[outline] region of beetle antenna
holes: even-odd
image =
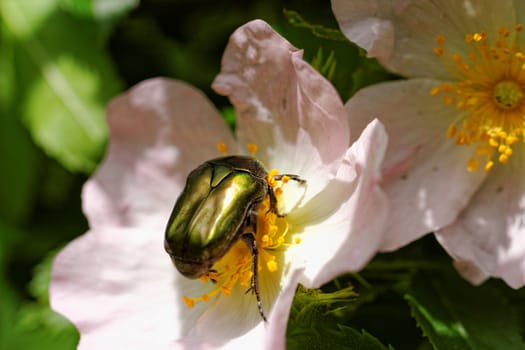
[[[252,271],[253,273],[251,281],[251,285],[247,292],[252,291],[256,296],[259,313],[265,322],[267,322],[267,320],[262,307],[262,303],[260,295],[258,279],[258,251],[255,237],[253,233],[243,233],[242,238],[245,243],[251,251],[252,255]]]

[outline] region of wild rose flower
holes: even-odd
[[[333,87],[302,59],[302,53],[277,34],[264,22],[257,20],[243,26],[233,34],[224,54],[221,72],[213,84],[214,90],[229,97],[238,112],[235,138],[218,113],[202,93],[179,81],[156,79],[143,82],[112,101],[108,108],[110,140],[106,156],[95,175],[88,180],[83,191],[84,211],[89,221],[90,231],[72,242],[55,257],[50,292],[52,307],[72,321],[81,332],[80,349],[145,349],[231,347],[248,343],[250,348],[283,348],[289,309],[298,283],[316,288],[342,272],[359,270],[376,251],[384,228],[387,209],[386,200],[376,184],[387,139],[382,126],[376,121],[366,128],[361,137],[349,148],[349,131],[344,107]],[[174,267],[164,249],[164,231],[175,200],[182,190],[188,173],[204,161],[221,156],[221,152],[231,154],[254,154],[269,169],[277,169],[280,174],[295,174],[307,181],[306,191],[283,182],[275,183],[280,205],[290,205],[287,217],[279,218],[261,207],[258,217],[259,276],[262,305],[269,322],[262,321],[253,295],[245,293],[249,286],[251,254],[241,240],[213,267],[219,272],[216,284],[184,278]]]
[[[490,276],[500,277],[516,289],[525,284],[524,168],[525,116],[525,36],[523,32],[524,14],[522,1],[465,1],[457,2],[435,1],[360,1],[332,0],[332,6],[341,28],[347,37],[365,49],[370,57],[376,57],[387,69],[411,79],[380,84],[361,90],[346,105],[352,130],[359,130],[373,117],[380,117],[389,135],[389,144],[383,168],[383,184],[393,209],[389,218],[389,229],[381,250],[393,250],[431,231],[435,232],[439,241],[454,259],[457,269],[473,283],[480,283]]]

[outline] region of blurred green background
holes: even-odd
[[[83,184],[103,157],[107,138],[104,110],[109,99],[142,80],[159,75],[187,81],[205,92],[234,128],[233,112],[226,98],[216,95],[209,86],[219,71],[222,53],[229,36],[237,27],[255,18],[264,19],[298,48],[303,48],[306,59],[333,83],[345,102],[358,88],[383,80],[396,79],[344,38],[339,32],[328,1],[292,0],[288,1],[148,0],[0,0],[0,322],[0,349],[75,349],[79,334],[69,322],[49,309],[47,292],[52,258],[56,251],[89,228],[81,210],[80,192]],[[434,330],[448,323],[447,336],[455,340],[453,322],[472,322],[470,309],[480,310],[482,319],[506,320],[504,333],[494,335],[513,340],[510,348],[522,348],[525,302],[524,291],[513,291],[497,281],[480,290],[462,282],[450,267],[450,260],[430,236],[394,254],[380,255],[363,273],[345,276],[317,291],[298,291],[288,331],[290,348],[349,348],[386,349],[385,344],[400,349],[453,348],[463,348]],[[440,303],[468,306],[466,312],[441,315]],[[450,283],[457,287],[458,293],[428,287]],[[483,323],[471,334],[485,334],[492,324]]]

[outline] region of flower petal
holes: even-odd
[[[252,349],[285,349],[285,337],[290,309],[298,282],[298,278],[302,274],[302,269],[291,269],[288,276],[284,276],[282,280],[282,286],[276,285],[272,286],[275,293],[269,292],[268,280],[260,280],[263,300],[263,305],[269,306],[268,302],[274,299],[274,304],[271,309],[267,323],[262,322],[261,318],[257,311],[256,303],[252,302],[255,298],[252,294],[247,294],[237,286],[231,295],[227,296],[222,295],[215,299],[198,320],[188,336],[178,342],[192,349],[196,346],[202,346],[215,349],[221,347],[228,349],[245,347],[248,343]],[[185,318],[184,314],[180,317]]]
[[[110,141],[106,156],[95,175],[86,183],[83,193],[84,209],[92,229],[102,224],[132,226],[149,221],[167,220],[175,199],[184,185],[187,173],[205,160],[219,156],[216,146],[218,142],[225,142],[230,149],[235,150],[235,144],[231,133],[214,107],[201,92],[182,82],[166,79],[151,79],[139,84],[126,93],[114,99],[108,107],[108,120],[110,131]]]
[[[341,273],[360,270],[377,251],[382,240],[388,213],[388,200],[379,188],[380,170],[387,143],[387,137],[383,127],[378,121],[373,121],[363,132],[361,136],[348,151],[336,177],[319,196],[313,198],[310,203],[297,213],[291,213],[290,222],[306,222],[304,232],[301,236],[301,243],[290,248],[290,261],[305,267],[304,277],[299,281],[307,287],[318,287]]]
[[[90,232],[73,241],[54,258],[50,288],[50,302],[52,307],[73,322],[81,333],[79,349],[143,349],[147,348],[166,349],[177,338],[181,324],[177,317],[179,305],[174,293],[173,282],[176,273],[162,247],[163,227],[159,226],[155,230],[111,228],[94,234]]]
[[[442,103],[440,99],[429,95],[430,89],[440,82],[418,79],[413,80],[383,83],[363,89],[350,99],[346,106],[352,130],[358,130],[375,116],[384,124],[389,136],[389,143],[383,167],[383,187],[391,202],[391,209],[388,221],[389,229],[382,246],[382,250],[394,250],[427,233],[441,228],[451,223],[465,206],[487,174],[483,171],[471,172],[466,171],[467,160],[475,153],[472,147],[455,145],[454,141],[447,138],[446,134],[448,126],[455,116],[455,109]]]
[[[453,0],[424,1],[412,0],[400,0],[396,1],[386,0],[332,0],[332,7],[342,31],[348,38],[367,50],[370,57],[376,57],[388,69],[407,77],[416,77],[451,78],[452,76],[434,54],[435,39],[439,34],[447,39],[447,48],[453,53],[467,53],[468,46],[464,42],[465,35],[481,31],[496,34],[499,27],[508,26],[513,27],[515,23],[515,11],[513,1],[509,0],[496,2],[491,0],[469,1],[458,2]]]
[[[236,284],[232,289],[229,295],[220,294],[211,298],[209,302],[200,302],[194,306],[202,307],[202,311],[191,309],[182,310],[180,317],[185,320],[189,317],[197,317],[189,323],[191,327],[185,331],[185,339],[200,340],[213,347],[231,346],[232,339],[249,339],[260,333],[265,328],[264,323],[258,311],[255,295],[246,292],[250,287]],[[259,274],[259,282],[263,307],[267,314],[280,291],[279,277],[269,278],[264,274]],[[214,286],[210,282],[207,286],[197,279],[185,284],[178,286],[181,295],[198,296],[209,291]],[[182,298],[179,299],[182,304]]]
[[[231,37],[223,58],[221,72],[214,82],[213,87],[217,92],[229,97],[237,112],[237,133],[240,144],[255,143],[260,146],[256,156],[267,165],[277,169],[282,173],[305,174],[327,174],[327,171],[319,171],[321,164],[325,168],[343,156],[348,146],[349,133],[343,106],[337,93],[330,83],[302,59],[302,53],[274,31],[268,24],[260,20],[255,20],[239,28]],[[320,179],[312,182],[307,195],[314,195],[327,181]]]
[[[267,331],[267,335],[265,339],[265,349],[272,350],[286,349],[286,335],[287,327],[291,306],[294,298],[298,283],[298,281],[303,271],[302,269],[294,269],[286,278],[286,283],[284,283],[281,291],[272,309],[268,323]]]
[[[470,204],[461,214],[455,223],[437,233],[438,240],[455,260],[465,278],[474,283],[480,283],[487,275],[501,278],[513,288],[519,288],[525,285],[525,183],[522,178],[525,171],[525,156],[521,147],[520,152],[514,153],[508,164],[500,165],[493,169],[487,179],[472,199]]]

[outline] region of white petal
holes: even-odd
[[[142,349],[146,348],[165,349],[177,338],[181,330],[181,322],[177,316],[182,305],[176,299],[173,282],[175,271],[163,249],[162,240],[163,235],[162,228],[158,226],[158,230],[128,229],[119,229],[115,228],[96,234],[88,233],[75,240],[57,255],[54,261],[50,289],[50,298],[51,306],[74,323],[81,333],[79,349]]]
[[[391,209],[389,219],[389,229],[382,246],[382,250],[393,250],[410,242],[429,232],[439,229],[451,223],[468,203],[470,197],[476,190],[486,175],[485,171],[468,172],[466,168],[467,160],[476,153],[472,147],[458,146],[446,136],[448,125],[455,117],[456,110],[442,103],[439,97],[430,96],[429,92],[432,87],[440,83],[435,81],[415,79],[411,80],[385,83],[363,89],[351,98],[346,105],[352,130],[358,130],[375,116],[384,124],[389,137],[389,143],[383,167],[383,187],[391,202]]]
[[[190,170],[196,167],[205,160],[219,156],[216,146],[220,141],[226,143],[231,150],[235,150],[235,144],[230,131],[213,106],[201,92],[184,83],[166,79],[150,79],[139,84],[126,93],[115,98],[108,107],[108,120],[110,131],[110,141],[106,156],[95,175],[86,183],[83,193],[83,205],[92,229],[101,224],[132,226],[160,220],[166,220]]]
[[[276,350],[285,349],[287,326],[291,307],[295,294],[299,279],[303,271],[302,269],[295,269],[289,273],[289,275],[285,277],[282,289],[273,307],[268,321],[267,334],[265,338],[265,349],[272,350]]]
[[[257,19],[241,27],[231,37],[223,58],[221,72],[213,84],[213,88],[220,93],[229,97],[237,112],[237,131],[238,139],[241,144],[256,143],[259,147],[256,156],[269,167],[278,169],[282,173],[298,174],[318,174],[319,178],[306,179],[317,187],[309,186],[308,197],[318,192],[326,182],[321,176],[329,171],[319,171],[321,165],[325,167],[342,157],[348,146],[349,132],[343,106],[337,93],[330,83],[302,59],[302,53],[274,31],[269,25]]]
[[[281,215],[287,215],[296,208],[300,206],[304,199],[307,188],[307,182],[303,179],[291,179],[285,183],[282,181],[276,181],[277,186],[273,187],[274,192],[278,189],[282,189],[283,193],[279,200],[277,204],[277,212]]]
[[[394,46],[395,38],[392,16],[391,2],[387,0],[353,1],[342,0],[332,0],[332,9],[337,19],[342,32],[353,42],[366,50],[368,57],[377,57],[381,62],[390,60]]]
[[[483,185],[471,200],[469,205],[453,225],[442,230],[437,235],[439,241],[452,256],[459,261],[460,270],[466,278],[474,283],[480,282],[480,275],[500,277],[513,288],[519,288],[525,285],[525,183],[524,179],[525,169],[525,147],[521,145],[513,154],[508,164],[497,164],[493,169]]]
[[[423,1],[415,0],[401,0],[397,1],[383,0],[332,0],[333,11],[343,32],[350,39],[369,51],[370,56],[377,57],[382,64],[389,69],[404,76],[415,77],[453,78],[434,53],[435,39],[438,35],[443,35],[446,39],[448,49],[453,53],[468,53],[468,47],[464,41],[465,35],[483,31],[495,36],[499,27],[504,26],[511,30],[515,23],[515,11],[513,1],[473,0],[458,1],[454,0]]]
[[[313,198],[310,203],[296,213],[290,214],[290,223],[304,223],[304,232],[301,236],[301,243],[291,247],[286,253],[290,261],[305,268],[304,277],[299,282],[308,287],[318,287],[341,273],[360,270],[377,251],[383,237],[388,210],[388,202],[379,187],[380,169],[387,142],[387,137],[381,124],[375,120],[365,130],[359,140],[354,143],[347,153],[335,180],[331,182],[319,196]]]
[[[247,292],[249,286],[243,286],[238,283],[233,286],[229,295],[225,295],[221,293],[211,297],[208,302],[198,301],[194,308],[182,310],[178,316],[187,322],[188,327],[184,329],[185,336],[183,341],[201,341],[213,347],[229,347],[232,341],[241,341],[247,337],[249,338],[260,332],[260,327],[265,328],[263,320],[259,313],[255,295]],[[283,279],[283,270],[271,273],[267,271],[265,267],[261,266],[259,281],[260,295],[264,312],[267,318],[272,312],[273,304],[281,291],[281,283]],[[212,283],[204,283],[198,280],[186,280],[185,284],[178,282],[177,289],[178,299],[182,304],[182,296],[198,297],[219,286]],[[282,257],[276,256],[279,266],[283,266]]]

